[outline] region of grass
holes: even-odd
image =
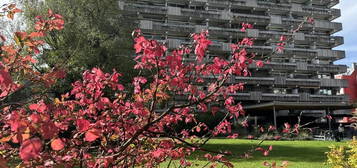
[[[248,159],[243,159],[235,157],[228,158],[234,163],[234,167],[241,168],[265,168],[262,164],[264,161],[281,163],[284,161],[289,161],[289,168],[329,168],[325,165],[326,157],[325,153],[329,150],[328,146],[335,145],[341,145],[345,143],[340,143],[328,141],[266,141],[261,145],[265,148],[273,144],[273,150],[268,157],[264,157],[261,153],[257,152],[253,155],[255,157]],[[223,139],[213,139],[204,147],[211,150],[221,150],[223,151],[228,150],[235,153],[241,153],[250,149],[254,145],[258,144],[261,141],[249,140]],[[201,157],[194,160],[193,159],[189,160],[199,165],[193,167],[201,167],[207,163],[205,158]],[[194,154],[197,156],[198,154]]]
[[[267,168],[262,165],[264,161],[275,162],[279,165],[284,161],[289,161],[289,168],[329,168],[325,165],[326,157],[325,152],[329,151],[329,146],[334,145],[345,145],[345,142],[321,141],[265,141],[262,143],[262,147],[266,148],[273,144],[273,151],[271,151],[269,156],[265,157],[259,152],[254,153],[253,158],[247,159],[242,159],[238,157],[233,157],[227,158],[233,163],[235,168]],[[247,151],[260,142],[256,140],[249,140],[227,139],[211,139],[205,147],[206,149],[218,151],[229,151],[240,154]],[[202,156],[206,153],[197,152],[192,155],[190,162],[194,163],[193,167],[197,167],[201,168],[207,164],[207,159]],[[166,162],[161,165],[162,168],[166,168],[168,163]],[[175,167],[172,163],[170,167]],[[217,167],[217,168],[221,168],[221,165]],[[176,163],[177,168],[179,163]]]

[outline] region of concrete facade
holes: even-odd
[[[279,115],[278,111],[311,110],[323,110],[325,115],[336,109],[343,108],[349,105],[349,96],[337,94],[340,89],[348,86],[347,80],[335,79],[335,75],[347,72],[347,65],[335,65],[334,61],[345,58],[345,51],[333,50],[333,48],[343,44],[343,37],[333,35],[334,33],[342,30],[342,24],[332,21],[340,16],[340,10],[331,8],[340,2],[338,0],[143,0],[125,1],[121,0],[118,5],[129,15],[137,18],[139,27],[147,37],[166,43],[168,47],[172,49],[177,47],[181,44],[190,44],[190,33],[209,30],[210,38],[214,43],[211,47],[206,59],[219,55],[230,55],[230,43],[235,43],[245,37],[256,38],[254,46],[247,50],[256,54],[258,59],[271,62],[260,69],[251,65],[252,77],[236,77],[229,82],[236,83],[243,82],[247,85],[244,91],[235,95],[238,101],[242,101],[247,110],[252,112],[259,111],[268,112],[274,110],[274,116]],[[275,50],[281,34],[292,38],[283,53],[276,53]],[[304,24],[300,32],[292,33],[295,28],[307,18],[305,17],[314,17],[314,24]],[[241,23],[252,23],[255,29],[249,29],[245,32],[240,32]]]

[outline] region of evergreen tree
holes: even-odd
[[[26,14],[26,21],[29,26],[35,22],[34,16],[38,16],[47,12],[47,9],[51,9],[56,13],[63,15],[65,22],[65,27],[64,31],[51,34],[47,37],[46,42],[48,42],[48,48],[44,49],[40,59],[43,64],[50,68],[63,68],[68,72],[66,80],[59,83],[56,89],[61,89],[60,93],[68,90],[71,83],[79,78],[82,72],[86,69],[90,69],[94,67],[98,67],[109,73],[114,69],[123,74],[125,79],[129,82],[134,72],[131,66],[135,63],[132,58],[132,44],[131,31],[136,27],[134,21],[121,13],[117,0],[48,0],[44,1],[36,0],[28,0],[24,2]],[[62,67],[54,67],[59,65]]]

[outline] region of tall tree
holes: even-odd
[[[48,9],[52,9],[54,12],[62,14],[66,23],[66,27],[64,31],[56,34],[51,34],[45,39],[50,47],[43,49],[43,55],[40,59],[45,65],[54,68],[65,68],[68,72],[67,79],[59,84],[62,92],[67,91],[69,84],[78,79],[83,71],[97,66],[105,71],[110,71],[114,69],[125,75],[125,79],[130,79],[133,73],[132,66],[135,62],[130,58],[132,54],[132,41],[130,36],[131,32],[135,27],[134,21],[124,16],[120,11],[117,0],[70,0],[48,0],[44,1],[36,0],[26,0],[24,4],[26,13],[26,19],[29,26],[35,22],[34,17],[45,13]],[[62,67],[54,67],[59,65]]]

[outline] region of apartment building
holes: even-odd
[[[230,44],[235,43],[245,37],[255,38],[255,44],[247,50],[256,54],[256,58],[270,62],[261,68],[251,65],[252,76],[246,77],[237,76],[229,82],[236,83],[243,82],[247,85],[244,91],[233,96],[242,103],[250,116],[263,116],[270,119],[277,126],[277,118],[283,116],[296,116],[302,112],[317,117],[325,116],[337,109],[350,107],[348,96],[336,94],[342,88],[347,87],[347,80],[335,79],[335,75],[347,72],[347,65],[335,65],[334,61],[345,58],[345,52],[332,49],[343,44],[343,37],[333,35],[342,29],[342,24],[332,21],[340,16],[340,10],[333,8],[340,0],[130,0],[120,0],[119,5],[126,15],[137,19],[139,27],[146,37],[166,43],[171,50],[182,44],[190,44],[190,33],[209,30],[209,38],[215,43],[210,47],[207,59],[219,55],[228,57],[231,51]],[[277,54],[276,49],[281,34],[291,38],[283,52]],[[253,24],[253,29],[248,29],[244,33],[240,29],[243,22]],[[313,23],[304,23],[307,17],[315,18]],[[299,32],[291,32],[302,23],[304,24]]]

